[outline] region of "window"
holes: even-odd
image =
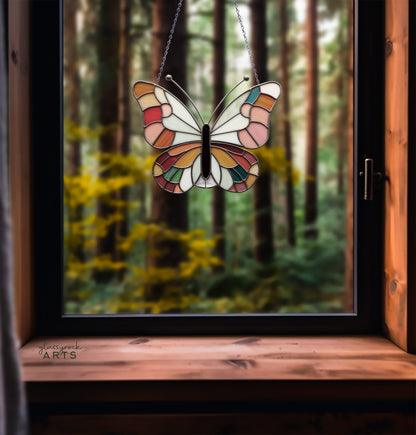
[[[171,198],[173,213],[186,209],[188,224],[169,232],[158,222],[151,221],[153,180],[148,180],[148,163],[152,157],[140,136],[141,124],[138,107],[125,103],[134,113],[130,145],[131,155],[96,155],[98,149],[104,150],[109,141],[101,139],[112,129],[111,116],[119,116],[119,110],[109,111],[107,101],[115,90],[117,62],[112,64],[109,56],[118,46],[98,37],[108,36],[99,25],[99,10],[88,9],[83,2],[79,14],[72,10],[74,2],[63,1],[34,6],[34,51],[43,57],[34,66],[35,143],[34,158],[36,281],[41,329],[81,332],[208,333],[368,331],[377,327],[377,290],[380,286],[380,196],[369,202],[363,200],[363,182],[358,176],[366,157],[375,158],[381,168],[383,104],[382,52],[383,30],[382,4],[375,2],[358,1],[355,5],[354,71],[354,272],[347,270],[347,276],[354,276],[354,298],[349,294],[350,310],[346,302],[344,280],[346,196],[335,194],[346,174],[333,183],[328,170],[337,156],[333,149],[338,140],[329,139],[333,112],[344,108],[339,102],[346,94],[345,68],[329,60],[344,56],[348,46],[345,5],[320,22],[323,34],[319,39],[322,63],[319,82],[321,88],[319,112],[321,145],[318,178],[321,218],[304,228],[302,207],[303,187],[308,176],[301,173],[301,182],[295,189],[294,222],[298,224],[299,247],[293,249],[286,240],[286,223],[281,225],[282,194],[272,201],[268,211],[273,223],[274,259],[267,264],[267,242],[256,264],[251,257],[258,244],[253,231],[253,222],[265,208],[253,209],[253,192],[224,195],[222,210],[226,212],[225,255],[213,249],[212,190],[190,192],[187,199]],[[205,98],[211,86],[207,64],[211,50],[210,42],[201,42],[197,35],[191,40],[188,52],[188,90],[202,109],[208,111],[213,103]],[[132,28],[139,29],[141,40],[132,40],[132,46],[142,61],[131,66],[134,72],[126,84],[127,88],[134,79],[150,79],[148,26],[146,19],[148,5],[144,1],[143,11],[132,13]],[[278,122],[273,124],[272,141],[277,143],[259,155],[263,167],[278,162],[268,184],[274,193],[286,193],[287,156],[278,145],[282,127]],[[304,112],[302,97],[304,55],[291,55],[290,84],[299,80],[299,91],[290,94],[296,125],[293,136],[294,150],[304,146],[305,122],[297,112]],[[166,265],[155,256],[153,273],[149,273],[149,233],[169,240],[171,251],[183,252],[181,262]],[[237,27],[227,26],[227,41],[231,51],[225,88],[246,72],[233,67],[232,59],[243,57],[242,65],[249,65]],[[202,20],[190,1],[188,29],[192,35],[213,20]],[[269,70],[277,69],[279,56],[271,34]],[[105,237],[98,237],[102,250],[97,253],[97,223],[104,223],[104,234],[112,234],[112,243]],[[300,1],[290,3],[292,19],[304,9],[306,2]],[[339,71],[340,96],[331,95],[331,80]],[[278,20],[278,12],[268,6],[269,29]],[[130,229],[115,243],[115,235],[127,222]],[[41,49],[53,35],[57,42],[46,51]],[[281,100],[273,116],[282,119],[283,105]],[[226,8],[227,22],[236,23],[231,11]],[[195,258],[204,260],[209,269],[200,268]],[[125,204],[134,198],[142,199],[126,209]],[[289,27],[294,42],[303,40]],[[223,256],[225,272],[216,261]],[[303,242],[304,230],[313,236]],[[43,20],[56,24],[44,29]],[[182,271],[187,277],[171,279]],[[110,190],[118,182],[124,189]],[[108,66],[107,75],[97,65]],[[279,74],[269,74],[269,78],[279,80]],[[338,218],[329,211],[338,207]],[[340,44],[332,42],[339,35]],[[322,16],[331,11],[322,9]],[[315,240],[315,231],[322,233]]]

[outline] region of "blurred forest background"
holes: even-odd
[[[124,313],[309,313],[347,312],[352,310],[352,190],[350,185],[352,89],[352,0],[251,0],[238,2],[248,35],[260,81],[275,80],[282,84],[282,93],[272,115],[272,131],[269,143],[255,152],[260,161],[261,176],[252,190],[237,194],[215,189],[193,189],[182,196],[163,191],[153,180],[151,169],[156,154],[144,140],[142,114],[131,92],[133,82],[139,80],[155,81],[177,6],[175,0],[64,0],[64,225],[65,313],[101,314]],[[185,0],[164,70],[186,89],[206,119],[225,93],[246,74],[251,74],[250,64],[232,0]],[[178,91],[163,79],[160,84],[182,99]]]

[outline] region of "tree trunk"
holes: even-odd
[[[349,313],[353,312],[354,306],[354,174],[353,168],[354,160],[354,69],[354,49],[353,45],[354,37],[354,9],[353,0],[348,0],[348,37],[349,47],[348,51],[349,57],[348,80],[348,142],[347,197],[346,251],[345,262],[345,288],[344,311]]]
[[[124,156],[130,155],[130,132],[131,128],[130,113],[131,83],[130,77],[131,57],[131,20],[132,0],[120,0],[121,15],[120,28],[120,42],[119,49],[120,61],[118,77],[118,85],[119,99],[118,112],[119,122],[117,140],[117,151]],[[128,217],[128,209],[125,207],[125,217],[123,221],[118,222],[116,227],[117,239],[124,238],[128,235],[129,224]],[[118,194],[119,199],[126,203],[129,199],[129,187],[123,187]],[[123,251],[117,250],[117,260],[122,261],[126,258]],[[124,274],[124,268],[117,271],[117,277],[118,281],[122,281]]]
[[[131,51],[131,22],[132,0],[120,0],[120,11],[121,15],[120,24],[120,33],[119,56],[120,56],[118,81],[119,105],[118,151],[122,154],[127,156],[130,152],[130,125],[131,127],[130,116],[131,86],[130,81]]]
[[[344,191],[344,170],[345,148],[345,119],[346,111],[342,105],[339,110],[337,124],[337,130],[336,134],[337,138],[337,194],[342,195]],[[341,72],[338,74],[336,86],[337,90],[337,94],[339,101],[343,101],[344,97],[344,78]]]
[[[317,157],[318,135],[318,62],[317,35],[317,0],[307,0],[306,29],[307,72],[307,88],[306,92],[307,108],[307,117],[306,160],[306,168],[305,173],[306,177],[305,196],[305,238],[315,239],[319,235],[315,226],[317,218]]]
[[[289,64],[288,60],[289,52],[289,46],[287,40],[288,17],[287,14],[287,0],[280,0],[280,56],[282,76],[282,85],[283,89],[282,96],[283,126],[285,157],[288,164],[286,186],[286,209],[287,231],[287,236],[289,245],[296,246],[294,207],[293,172],[291,127],[290,116],[289,83]]]
[[[266,263],[272,261],[274,252],[272,216],[271,183],[271,174],[263,169],[254,187],[255,227],[255,236],[256,240],[255,253],[255,259],[261,263]],[[267,81],[267,51],[266,38],[267,34],[266,29],[266,0],[250,0],[251,27],[252,31],[251,42],[254,60],[259,78],[260,82]]]
[[[80,124],[80,99],[81,85],[79,71],[77,43],[76,16],[79,4],[77,0],[64,2],[64,9],[65,57],[64,71],[65,85],[65,91],[67,98],[67,109],[66,116],[77,128]],[[82,157],[80,140],[76,138],[72,138],[67,144],[69,152],[68,159],[68,173],[71,177],[79,175],[80,168],[82,164]],[[78,261],[84,261],[85,257],[83,247],[83,239],[77,240],[76,245],[71,247],[71,253]],[[82,221],[83,217],[83,206],[81,205],[74,210],[69,210],[69,224]]]
[[[152,180],[151,187],[152,194],[151,217],[151,223],[164,224],[169,228],[184,231],[188,230],[188,221],[187,208],[188,198],[187,194],[176,195],[163,190]],[[171,92],[177,97],[187,102],[172,82],[167,82],[164,78],[166,74],[171,74],[176,82],[186,90],[186,45],[187,41],[186,28],[186,1],[184,1],[177,23],[175,32],[167,59],[160,85]],[[156,81],[172,23],[174,19],[177,6],[177,2],[170,0],[154,0],[152,11],[153,18],[152,41],[152,64],[153,80]],[[148,255],[148,265],[152,267],[176,267],[181,260],[179,242],[151,239],[148,244],[151,251],[156,250],[166,252],[156,256]],[[149,285],[146,289],[146,298],[151,301],[160,298],[164,288],[159,285]],[[160,155],[159,151],[155,155]]]
[[[99,21],[97,32],[98,40],[98,114],[99,124],[106,129],[99,137],[99,151],[101,155],[115,153],[117,149],[117,132],[115,127],[118,122],[118,86],[117,73],[119,66],[120,17],[120,7],[118,1],[110,0],[101,0],[100,4]],[[111,224],[104,236],[97,239],[97,256],[109,255],[112,261],[116,260],[116,224]],[[115,194],[108,198],[99,198],[97,202],[97,214],[98,218],[106,219],[115,212],[115,207],[109,203],[116,198]],[[107,282],[115,276],[111,270],[95,270],[95,279],[99,282]],[[103,180],[110,176],[109,171],[103,171],[100,175]]]
[[[213,58],[214,62],[213,66],[214,76],[214,92],[213,107],[215,108],[224,96],[225,90],[225,86],[224,82],[225,76],[225,6],[223,0],[215,0],[214,7],[214,51]],[[213,234],[221,237],[217,243],[216,254],[220,259],[225,259],[225,249],[226,245],[225,234],[225,197],[223,189],[217,186],[213,190]],[[222,271],[224,267],[220,266],[215,269]],[[217,110],[217,115],[221,113],[222,107]]]
[[[336,83],[338,99],[341,103],[341,105],[338,116],[337,135],[337,193],[339,196],[343,195],[345,188],[345,163],[348,146],[348,131],[345,127],[345,120],[348,119],[348,83],[345,85],[345,76],[344,71],[348,71],[349,67],[349,57],[348,36],[345,40],[344,33],[344,29],[340,28],[338,35],[339,54],[340,66],[341,68],[337,78],[337,85]],[[347,21],[347,27],[349,24],[349,17]]]

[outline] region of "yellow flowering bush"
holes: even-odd
[[[138,201],[123,201],[118,193],[125,187],[134,188],[137,184],[145,182],[151,177],[151,170],[154,158],[150,157],[141,158],[131,155],[125,156],[118,154],[93,155],[96,164],[81,168],[78,175],[64,175],[64,195],[65,217],[64,230],[65,252],[67,300],[75,305],[85,302],[82,312],[98,313],[107,312],[137,312],[143,311],[155,313],[186,309],[188,305],[198,300],[197,296],[184,292],[184,283],[197,275],[200,270],[220,265],[222,261],[212,254],[218,238],[207,238],[204,231],[200,229],[185,232],[169,229],[166,225],[144,222],[131,223],[127,236],[116,240],[115,251],[123,254],[121,258],[112,258],[112,254],[96,255],[97,240],[106,236],[113,226],[122,222],[140,206]],[[176,267],[157,267],[146,264],[146,260],[137,262],[136,258],[139,252],[146,252],[154,257],[166,255],[151,245],[150,240],[175,242],[181,251],[181,258]],[[124,271],[123,282],[108,284],[107,288],[113,288],[113,293],[108,297],[108,289],[104,290],[106,297],[97,298],[99,285],[94,282],[94,271]],[[74,139],[97,138],[102,132],[76,126],[66,122],[66,136]],[[145,288],[152,285],[162,285],[163,293],[159,300],[147,301]],[[97,216],[95,206],[99,199],[111,207],[112,212],[104,216]],[[76,254],[78,248],[84,253],[83,258],[78,258]]]

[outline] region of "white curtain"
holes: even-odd
[[[0,435],[22,435],[27,433],[26,407],[23,383],[21,377],[21,371],[15,330],[14,329],[11,251],[11,235],[9,211],[8,158],[8,118],[7,114],[8,104],[6,56],[7,56],[5,17],[6,2],[0,0],[0,360]]]

